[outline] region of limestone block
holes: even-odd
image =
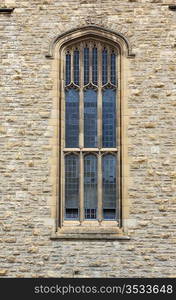
[[[38,247],[33,246],[27,249],[29,250],[26,252],[31,253],[38,253],[39,250]]]
[[[5,276],[7,274],[8,270],[6,269],[0,269],[0,276]]]

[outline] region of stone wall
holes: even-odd
[[[176,136],[175,132],[176,84],[176,12],[169,10],[170,0],[50,0],[8,0],[0,2],[0,7],[16,7],[12,14],[0,14],[0,93],[1,97],[0,116],[0,196],[0,276],[16,277],[174,277],[176,269],[175,237],[176,203]],[[129,225],[130,240],[103,241],[54,240],[50,239],[53,222],[51,215],[52,184],[49,180],[51,165],[52,148],[49,143],[53,136],[52,115],[52,62],[45,57],[51,40],[57,35],[74,28],[92,24],[122,33],[128,38],[136,55],[129,63],[128,78],[129,97],[128,102],[129,126],[128,130],[129,178],[129,202],[130,206]]]

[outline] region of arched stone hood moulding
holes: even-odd
[[[97,26],[86,26],[74,29],[73,29],[62,34],[56,36],[51,42],[49,48],[49,50],[46,56],[48,58],[53,59],[55,58],[56,48],[60,49],[70,43],[85,38],[91,38],[102,39],[106,41],[107,43],[114,44],[114,46],[119,47],[120,51],[121,51],[121,55],[124,55],[129,58],[133,58],[135,55],[132,51],[131,45],[130,44],[128,40],[123,34],[110,30]]]

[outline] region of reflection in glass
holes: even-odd
[[[97,211],[97,158],[95,155],[89,154],[90,155],[86,155],[84,159],[84,201],[85,215],[85,219],[96,219]]]
[[[84,48],[84,83],[85,85],[89,83],[89,48]]]
[[[97,76],[97,48],[94,47],[92,50],[92,80],[95,85],[97,85],[97,79],[98,81]]]
[[[107,77],[108,79],[107,75],[108,77],[107,70],[108,67],[107,62],[107,54],[108,54],[106,49],[103,49],[102,54],[102,83],[103,85],[107,83]]]
[[[84,91],[84,147],[97,147],[97,93],[95,90],[91,89],[88,89]]]
[[[65,218],[68,219],[78,219],[79,209],[79,159],[78,155],[70,154],[65,157]]]
[[[71,56],[68,52],[68,54],[66,54],[66,85],[68,85],[70,83],[71,79]]]
[[[74,83],[78,85],[79,85],[79,52],[80,51],[76,50],[75,49],[73,58],[74,70]]]
[[[106,219],[115,219],[116,217],[116,158],[114,155],[108,154],[104,156],[103,155],[103,160],[102,164],[103,168],[103,218]]]
[[[66,147],[79,147],[79,91],[78,91],[74,89],[70,89],[65,92],[66,98],[65,118],[65,139]]]
[[[116,57],[115,53],[112,53],[111,56],[111,80],[112,84],[116,85]]]
[[[111,89],[107,89],[103,91],[103,106],[102,104],[103,114],[102,118],[103,126],[103,146],[104,148],[109,147],[116,147],[116,91]]]

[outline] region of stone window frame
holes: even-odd
[[[128,119],[127,101],[128,97],[128,87],[127,89],[129,67],[128,58],[133,58],[134,56],[129,42],[125,36],[119,33],[96,26],[85,26],[85,27],[74,29],[56,37],[52,41],[50,45],[48,55],[47,53],[46,58],[52,59],[52,67],[53,91],[53,109],[50,123],[54,130],[54,134],[51,141],[53,152],[51,162],[51,175],[50,179],[53,189],[52,198],[49,204],[51,207],[51,216],[54,221],[53,230],[51,236],[52,239],[118,239],[129,239],[128,232],[129,207],[128,196],[128,151],[127,147],[128,143],[127,139]],[[70,223],[65,222],[63,227],[63,220],[60,195],[60,186],[64,183],[60,181],[61,166],[60,162],[59,151],[61,141],[60,130],[59,128],[64,121],[61,117],[61,104],[64,97],[64,90],[63,86],[64,78],[63,66],[64,66],[63,48],[67,46],[70,42],[75,43],[89,38],[93,38],[112,45],[119,51],[120,55],[120,99],[121,139],[121,219],[121,223],[119,227],[108,221],[108,226],[106,226],[106,220],[104,226],[96,226],[95,222],[91,220],[84,223],[84,226],[74,226],[78,224],[73,221],[67,221]]]

